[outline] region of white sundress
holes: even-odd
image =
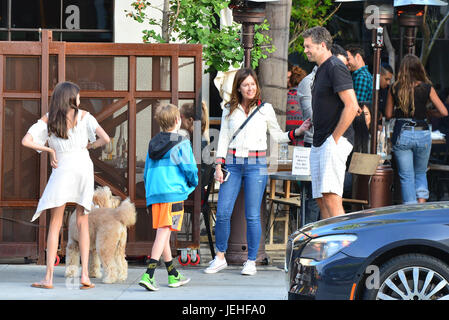
[[[47,141],[48,146],[56,151],[57,167],[53,169],[44,191],[40,199],[35,213],[31,220],[32,221],[36,220],[44,210],[60,206],[66,203],[71,202],[76,203],[84,207],[84,213],[88,214],[91,208],[94,190],[94,173],[93,164],[88,151],[86,147],[89,141],[92,142],[96,141],[96,136],[95,131],[99,125],[96,119],[87,111],[83,118],[81,109],[78,113],[76,126],[68,130],[68,139],[63,139],[55,136],[54,134],[48,135],[47,123],[41,120],[31,126],[28,132],[33,138],[34,142],[44,146]]]

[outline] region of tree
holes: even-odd
[[[273,39],[273,43],[276,48],[276,51],[268,54],[266,59],[260,61],[258,72],[263,100],[271,103],[276,111],[278,120],[282,127],[285,127],[285,119],[287,96],[287,87],[286,89],[287,77],[288,45],[289,35],[289,26],[291,7],[291,0],[280,0],[282,1],[266,5],[266,16],[268,21],[272,27],[267,32],[269,37]]]
[[[301,36],[302,32],[314,26],[324,26],[337,11],[340,7],[341,3],[337,6],[333,8],[332,12],[328,12],[334,5],[332,0],[292,0],[290,27],[290,38],[288,46],[290,53],[296,52],[301,53],[303,52],[303,40]]]
[[[426,65],[432,49],[436,41],[444,29],[444,27],[449,18],[449,10],[439,22],[438,18],[433,15],[429,15],[428,6],[425,6],[425,10],[422,28],[423,41],[421,49],[421,54],[420,58],[424,66]],[[432,29],[434,30],[432,36]]]
[[[259,72],[260,83],[262,90],[262,95],[263,99],[272,103],[277,113],[277,117],[281,127],[285,127],[285,122],[287,91],[287,80],[288,54],[294,52],[303,52],[302,40],[301,33],[305,30],[314,26],[321,25],[325,25],[330,18],[339,9],[339,4],[329,15],[329,11],[333,5],[332,0],[282,0],[279,2],[270,3],[266,5],[266,14],[268,22],[271,26],[270,30],[265,33],[273,40],[276,51],[268,54],[266,59],[260,61]]]
[[[165,0],[163,10],[154,6],[148,1],[139,0],[132,3],[133,11],[126,11],[128,16],[141,23],[147,22],[151,26],[161,27],[161,33],[152,29],[143,31],[143,41],[160,43],[175,42],[198,43],[203,44],[203,59],[206,65],[205,72],[222,71],[228,71],[231,66],[238,68],[244,57],[243,49],[240,44],[240,25],[234,23],[230,26],[223,26],[219,27],[217,19],[220,15],[221,10],[228,7],[230,0]],[[268,29],[268,25],[264,23],[256,28],[255,46],[252,52],[252,67],[256,69],[260,57],[264,57],[266,52],[272,51],[270,38],[257,31]],[[149,10],[161,10],[164,16],[160,21],[150,15]]]

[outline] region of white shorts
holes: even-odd
[[[346,138],[342,136],[337,145],[332,135],[331,134],[320,147],[316,147],[312,146],[310,156],[310,167],[312,183],[312,198],[322,198],[324,193],[333,193],[342,196],[343,190],[347,159],[353,147],[351,143]]]

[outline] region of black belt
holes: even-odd
[[[413,130],[418,131],[429,130],[429,127],[427,126],[407,126],[407,125],[402,128],[405,130]]]
[[[423,120],[413,119],[397,119],[397,124],[399,125],[406,130],[411,130],[413,129],[417,131],[428,130],[429,130],[429,127],[426,121],[427,120],[421,119]]]

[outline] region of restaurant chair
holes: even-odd
[[[212,259],[215,257],[215,253],[212,235],[212,229],[210,224],[211,220],[211,210],[209,202],[209,197],[214,186],[215,181],[214,176],[214,166],[210,165],[201,164],[207,167],[206,168],[204,174],[205,181],[202,182],[203,188],[203,195],[201,203],[202,203],[201,208],[208,238],[208,242]]]
[[[376,173],[377,168],[381,159],[381,156],[377,154],[371,154],[354,152],[350,164],[348,171],[353,175],[352,198],[343,198],[343,204],[351,204],[354,212],[355,207],[363,209],[370,207],[371,183],[372,176]]]
[[[265,248],[268,250],[276,250],[284,248],[286,243],[287,243],[290,232],[290,208],[294,208],[296,212],[301,207],[301,199],[299,194],[291,192],[291,181],[283,181],[283,191],[276,191],[276,179],[270,179],[270,191],[267,199],[270,206],[268,211],[269,217],[267,225],[266,234],[267,243]],[[288,206],[288,208],[281,209],[280,206]],[[277,239],[282,235],[282,239]]]

